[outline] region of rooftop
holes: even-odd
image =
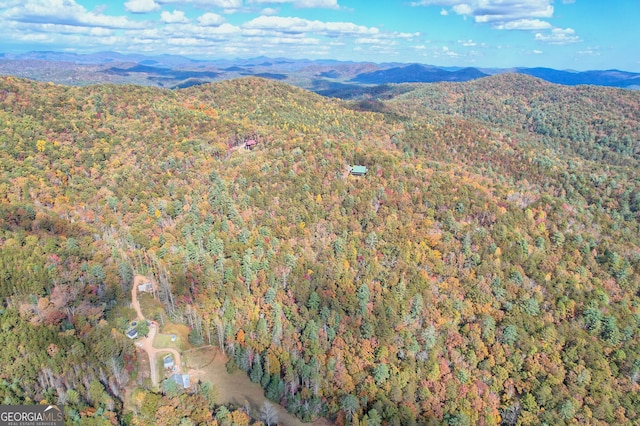
[[[174,362],[173,355],[171,354],[167,354],[163,359],[164,368],[168,368],[174,366]]]
[[[351,169],[351,174],[354,175],[362,175],[367,173],[367,167],[362,165],[354,165]]]
[[[190,387],[190,378],[188,374],[179,374],[177,373],[173,375],[172,374],[171,378],[174,382],[186,389]]]

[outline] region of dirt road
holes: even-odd
[[[144,317],[137,299],[137,290],[139,285],[149,280],[147,278],[141,275],[136,275],[134,278],[131,291],[131,298],[132,302],[131,303],[133,308],[136,312],[138,321],[144,320]]]
[[[149,321],[149,334],[145,337],[141,337],[135,344],[146,352],[149,358],[150,366],[151,379],[154,386],[158,386],[159,382],[157,371],[157,355],[163,353],[171,353],[174,358],[174,363],[176,367],[176,373],[182,374],[182,367],[181,354],[173,348],[158,348],[154,347],[153,342],[157,333],[158,325],[155,321]],[[135,275],[131,292],[131,305],[136,312],[138,321],[146,321],[142,312],[137,297],[137,293],[138,285],[148,281],[148,278],[141,275]]]

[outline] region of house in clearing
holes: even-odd
[[[253,149],[257,145],[257,141],[253,139],[249,140],[245,143],[245,149],[249,150]]]
[[[149,293],[153,292],[153,286],[151,282],[148,281],[138,285],[138,291],[141,292],[145,292]]]
[[[138,333],[136,329],[137,328],[132,328],[126,332],[127,337],[128,337],[131,339],[135,339],[138,337]]]
[[[185,389],[188,389],[190,386],[190,378],[188,374],[181,374],[175,373],[177,374],[172,375],[170,379],[180,386]]]
[[[174,359],[172,354],[167,354],[163,359],[163,365],[165,369],[167,369],[172,368],[175,364]]]
[[[350,173],[353,176],[361,176],[366,175],[367,171],[368,171],[366,166],[360,165],[355,165],[351,168]]]

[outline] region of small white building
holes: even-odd
[[[163,364],[165,369],[168,369],[174,367],[175,363],[174,359],[172,354],[167,354],[163,359]]]
[[[141,292],[145,292],[149,293],[153,292],[153,286],[151,282],[144,282],[146,283],[139,284],[138,287],[138,291]]]

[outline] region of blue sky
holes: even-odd
[[[443,66],[507,67],[522,66],[542,66],[563,69],[617,69],[640,72],[640,0],[374,0],[0,0],[1,52],[16,53],[34,50],[49,50],[85,53],[111,50],[123,53],[179,54],[195,58],[246,58],[259,56],[385,62],[414,62]]]

